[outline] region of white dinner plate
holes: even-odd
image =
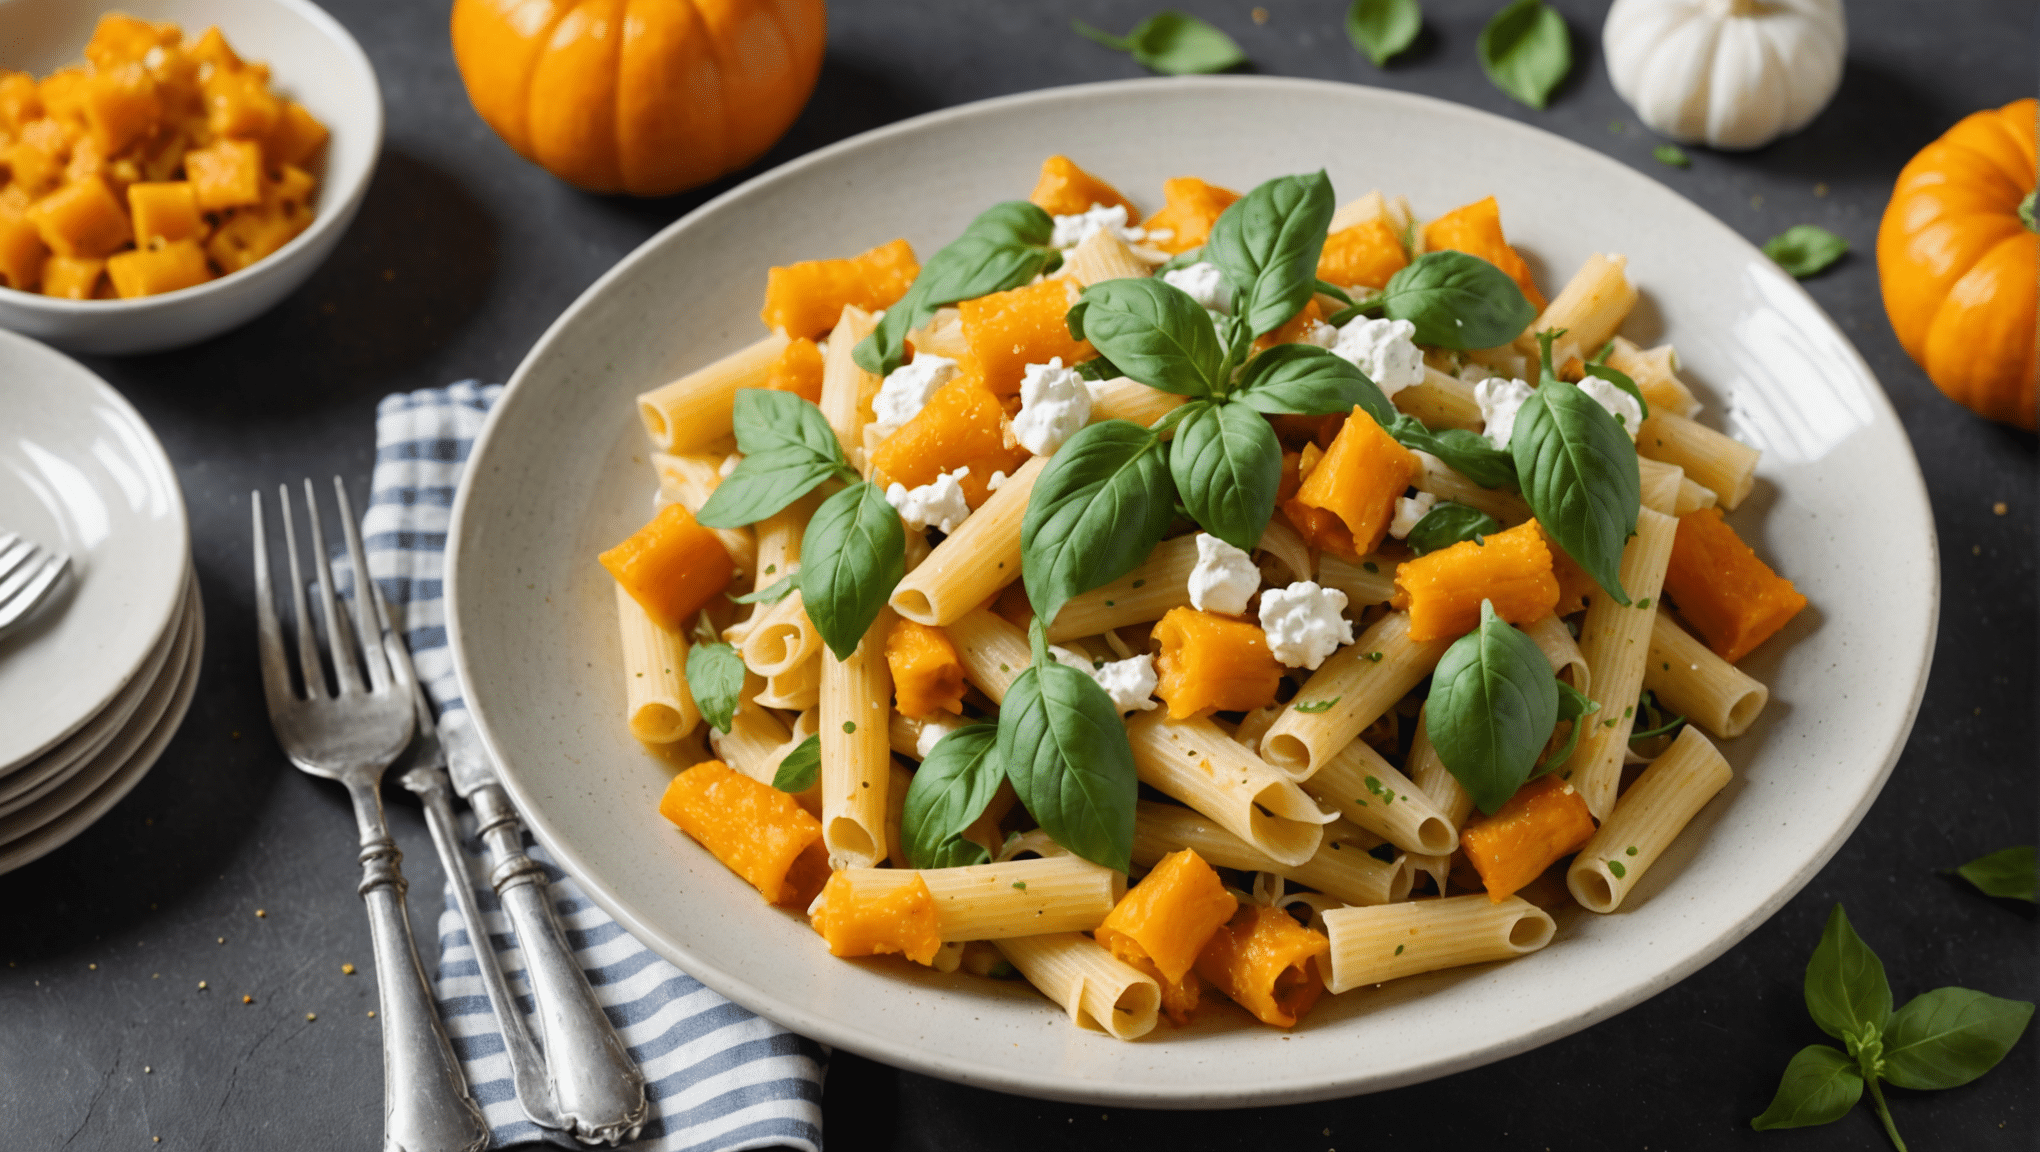
[[[601,905],[656,950],[728,997],[813,1038],[934,1076],[1050,1098],[1161,1107],[1213,1107],[1333,1097],[1409,1084],[1511,1055],[1587,1026],[1663,990],[1742,939],[1802,886],[1855,828],[1896,760],[1918,707],[1933,646],[1938,592],[1935,536],[1918,467],[1888,401],[1849,341],[1789,277],[1728,227],[1650,178],[1600,154],[1536,129],[1438,100],[1343,84],[1255,77],[1142,80],[1035,92],[934,113],[842,142],[751,180],[659,233],[588,289],[526,356],[478,443],[454,515],[448,559],[452,640],[467,700],[534,832]],[[837,961],[801,918],[765,907],[755,892],[655,812],[672,770],[627,734],[613,590],[594,556],[642,524],[650,469],[632,397],[755,340],[767,265],[849,254],[904,235],[925,259],[989,204],[1028,195],[1043,157],[1062,152],[1154,210],[1163,179],[1191,173],[1240,191],[1275,175],[1326,168],[1342,201],[1376,188],[1406,195],[1425,217],[1495,193],[1508,230],[1553,293],[1590,253],[1623,252],[1643,298],[1623,331],[1645,344],[1674,339],[1712,420],[1765,451],[1756,492],[1731,520],[1812,604],[1744,666],[1774,689],[1762,721],[1723,749],[1738,773],[1614,915],[1567,914],[1551,947],[1513,962],[1441,973],[1325,998],[1293,1033],[1260,1027],[1226,1004],[1185,1030],[1163,1026],[1135,1044],[1076,1029],[1055,1005],[1025,988],[883,960]]]
[[[49,750],[108,706],[137,674],[172,623],[181,602],[190,558],[185,508],[171,464],[145,422],[115,390],[79,363],[30,339],[0,330],[0,526],[70,554],[73,568],[55,602],[41,606],[28,624],[0,640],[0,772]]]

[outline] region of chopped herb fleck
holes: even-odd
[[[1638,609],[1647,609],[1651,608],[1653,603],[1652,598],[1648,597],[1643,597],[1637,603]]]
[[[1634,706],[1626,707],[1622,718],[1633,718],[1635,711]]]
[[[1146,581],[1143,577],[1142,579],[1137,579],[1132,583],[1131,587],[1136,589],[1145,585]]]
[[[1002,662],[999,667],[1001,672],[1010,672],[1010,666],[1006,663]]]
[[[1026,882],[1022,881],[1014,881],[1011,886],[1013,888],[1024,892],[1027,888]]]
[[[1383,653],[1379,651],[1375,651],[1367,654],[1366,658],[1372,662],[1379,663],[1383,658]]]
[[[1378,796],[1382,794],[1383,788],[1377,776],[1370,775],[1365,778],[1365,784],[1370,793]]]
[[[1370,573],[1378,573],[1379,569],[1376,563],[1372,561],[1364,561],[1363,566],[1364,570]]]
[[[1639,851],[1637,847],[1632,845],[1626,848],[1625,854],[1632,857],[1637,856]]]
[[[855,733],[857,726],[855,721],[843,721],[842,731],[847,734]]]
[[[1394,955],[1399,956],[1404,952],[1406,945],[1399,944],[1395,950]]]
[[[1338,702],[1342,697],[1333,697],[1328,699],[1313,701],[1306,703],[1299,703],[1294,706],[1296,712],[1310,714],[1321,713],[1326,711]]]
[[[1116,601],[1108,600],[1104,602],[1107,607],[1111,607],[1115,606]]]
[[[1607,870],[1617,879],[1623,879],[1626,875],[1626,867],[1619,861],[1611,859],[1606,862]]]
[[[1603,722],[1604,727],[1612,728],[1619,723],[1620,718],[1612,717]]]
[[[771,575],[776,572],[776,564],[768,564],[764,570],[764,574]]]

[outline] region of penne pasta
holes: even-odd
[[[1453,428],[1480,431],[1485,420],[1474,395],[1474,386],[1448,373],[1427,366],[1425,381],[1399,389],[1392,399],[1397,409],[1420,420],[1434,430]]]
[[[1062,1007],[1078,1027],[1102,1032],[1122,1040],[1138,1039],[1155,1029],[1161,1000],[1158,981],[1118,959],[1087,936],[1072,932],[996,941],[999,952],[1041,993]]]
[[[1619,571],[1620,583],[1632,602],[1626,606],[1616,602],[1604,589],[1594,588],[1581,630],[1580,647],[1593,676],[1594,696],[1602,708],[1587,719],[1577,747],[1562,770],[1597,819],[1605,819],[1613,804],[1634,721],[1634,704],[1641,691],[1655,613],[1651,608],[1659,597],[1678,521],[1645,508],[1639,512],[1636,531],[1624,548]]]
[[[1768,702],[1769,688],[1721,658],[1661,610],[1653,620],[1643,684],[1668,710],[1683,715],[1718,738],[1732,738],[1745,733]]]
[[[824,842],[832,870],[848,867],[874,867],[886,854],[885,828],[892,763],[888,746],[888,721],[892,682],[882,648],[894,615],[883,610],[849,658],[841,661],[825,646],[821,654],[820,739]]]
[[[1535,333],[1562,329],[1565,333],[1554,340],[1553,363],[1561,366],[1574,357],[1589,358],[1608,342],[1635,304],[1638,293],[1626,276],[1626,256],[1597,254],[1590,256],[1517,344],[1528,354],[1536,354]],[[1520,341],[1531,340],[1526,348]]]
[[[1149,265],[1134,253],[1123,240],[1108,228],[1095,231],[1067,255],[1059,273],[1086,287],[1098,283],[1115,279],[1148,277],[1151,271]]]
[[[1667,516],[1676,516],[1685,482],[1683,468],[1640,456],[1638,460],[1642,505]]]
[[[996,703],[1003,702],[1006,691],[1021,672],[1031,665],[1032,654],[1026,635],[1016,626],[986,609],[979,608],[950,624],[945,630],[956,649],[967,678]]]
[[[1115,419],[1126,420],[1147,427],[1187,402],[1189,398],[1164,391],[1122,376],[1107,380],[1093,382],[1090,386],[1092,405],[1091,422]]]
[[[1423,790],[1363,741],[1355,739],[1303,782],[1303,789],[1322,804],[1334,807],[1345,819],[1408,852],[1430,855],[1449,855],[1458,844],[1459,827]]]
[[[1665,753],[1656,758],[1641,774],[1567,869],[1567,886],[1577,901],[1592,912],[1607,913],[1617,910],[1628,893],[1699,810],[1727,784],[1733,773],[1728,763],[1707,739],[1689,724]]]
[[[1703,406],[1687,386],[1675,375],[1679,365],[1676,351],[1670,343],[1645,350],[1621,336],[1614,336],[1607,364],[1629,376],[1637,385],[1653,412],[1664,411],[1692,419],[1697,417]]]
[[[1188,849],[1213,866],[1259,873],[1270,873],[1316,889],[1346,904],[1367,905],[1406,899],[1412,882],[1406,855],[1386,863],[1368,854],[1373,839],[1357,827],[1339,821],[1326,826],[1320,847],[1308,860],[1296,865],[1280,864],[1194,809],[1148,801],[1138,801],[1132,855],[1134,863],[1149,868],[1168,853]]]
[[[775,330],[770,335],[703,368],[637,397],[639,414],[654,448],[667,453],[689,452],[731,434],[734,401],[737,390],[766,386],[771,368],[790,341],[784,330]]]
[[[1415,974],[1510,958],[1541,949],[1555,936],[1556,923],[1548,914],[1517,896],[1494,904],[1483,894],[1329,910],[1323,913],[1325,931],[1331,943],[1327,989],[1334,993]]]
[[[653,453],[652,463],[660,481],[660,500],[681,503],[692,514],[698,514],[720,481],[719,465],[722,457],[703,455],[679,455]],[[740,574],[757,572],[757,547],[753,528],[713,529]]]
[[[1423,469],[1412,486],[1438,498],[1475,508],[1490,515],[1508,528],[1532,518],[1529,507],[1520,495],[1503,490],[1483,488],[1429,453],[1419,450],[1414,452]]]
[[[1330,820],[1294,782],[1240,745],[1209,719],[1170,720],[1163,709],[1131,717],[1126,727],[1139,780],[1197,810],[1270,859],[1287,867],[1302,864],[1316,854],[1323,837],[1323,825]]]
[[[1555,675],[1565,676],[1574,688],[1584,694],[1591,695],[1591,672],[1572,634],[1563,621],[1554,615],[1546,615],[1524,627],[1523,631],[1535,642],[1550,664]]]
[[[1754,485],[1754,471],[1761,455],[1760,451],[1685,417],[1655,409],[1639,431],[1636,448],[1641,456],[1681,466],[1688,477],[1716,494],[1720,507],[1732,511],[1748,496]]]
[[[1680,490],[1673,514],[1679,516],[1707,507],[1717,506],[1718,497],[1712,490],[1698,484],[1689,477],[1684,477],[1682,468],[1681,475]]]
[[[801,711],[816,707],[819,701],[820,681],[820,663],[818,654],[809,657],[789,669],[765,678],[765,683],[757,698],[764,707]]]
[[[1339,590],[1347,596],[1349,608],[1354,609],[1390,601],[1397,594],[1394,578],[1396,562],[1377,555],[1364,556],[1358,564],[1326,551],[1319,556],[1316,580],[1322,586]]]
[[[924,351],[951,359],[961,361],[969,355],[969,347],[962,325],[959,309],[951,306],[938,309],[927,325],[910,333],[908,338],[917,351]]]
[[[1126,891],[1125,875],[1070,854],[959,867],[918,870],[903,867],[846,869],[844,874],[859,898],[886,895],[918,877],[927,884],[937,913],[937,930],[943,941],[999,940],[1061,932],[1088,931],[1100,925]]]
[[[822,648],[821,636],[806,615],[800,591],[796,590],[769,606],[750,623],[738,646],[739,653],[748,668],[768,678],[791,672],[816,655]]]
[[[1030,458],[896,587],[890,598],[891,607],[904,617],[926,625],[947,626],[983,603],[1021,575],[1021,526],[1034,482],[1046,464],[1045,456]]]
[[[625,679],[625,703],[627,723],[633,736],[646,743],[670,744],[692,733],[701,718],[684,676],[689,645],[684,637],[657,624],[620,583],[615,588]]]
[[[877,318],[854,305],[846,305],[836,326],[832,331],[824,361],[820,410],[836,434],[846,458],[862,472],[864,427],[872,419],[872,402],[882,383],[881,379],[863,370],[853,358],[854,347],[877,326]]]
[[[1474,800],[1444,764],[1430,740],[1424,713],[1420,710],[1411,748],[1405,764],[1406,775],[1455,829],[1464,829],[1474,808]]]
[[[1262,757],[1294,780],[1306,780],[1356,739],[1368,727],[1429,674],[1450,644],[1450,638],[1419,642],[1408,639],[1408,613],[1391,612],[1362,633],[1355,643],[1336,651],[1310,677],[1262,741]]]
[[[733,769],[763,783],[771,784],[790,737],[789,729],[773,711],[756,703],[756,696],[764,681],[754,674],[747,674],[728,733],[709,728],[709,743],[717,758]]]

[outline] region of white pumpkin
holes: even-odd
[[[1648,127],[1675,140],[1727,149],[1754,149],[1808,124],[1832,98],[1841,79],[1847,34],[1841,0],[1615,0],[1603,29],[1604,54],[1615,89]]]

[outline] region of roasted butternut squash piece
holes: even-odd
[[[123,13],[113,12],[102,15],[82,55],[97,69],[110,69],[124,63],[142,61],[153,47],[174,47],[181,39],[181,32],[176,24],[154,24]]]
[[[191,183],[184,181],[172,182],[140,182],[128,185],[127,197],[137,244],[145,249],[158,240],[166,242],[189,238],[203,239],[206,228]]]
[[[1333,514],[1351,539],[1341,542],[1319,518],[1304,517],[1312,526],[1296,525],[1312,544],[1352,559],[1375,550],[1387,533],[1397,500],[1422,471],[1417,457],[1396,441],[1363,409],[1356,405],[1321,459],[1304,476],[1293,503]]]
[[[1026,449],[1005,444],[1002,424],[1007,414],[999,399],[975,375],[964,375],[939,389],[917,415],[878,445],[871,459],[874,474],[912,488],[932,483],[938,475],[968,466],[970,472],[959,481],[969,506],[975,510],[990,496],[989,482],[995,473],[1013,474],[1028,457]]]
[[[215,137],[258,142],[273,131],[283,113],[282,102],[269,91],[266,70],[244,66],[240,67],[215,67],[202,81],[208,128]]]
[[[821,888],[827,872],[826,857],[821,846],[822,826],[789,795],[731,769],[719,761],[704,761],[681,772],[670,783],[659,804],[659,812],[754,887],[771,903],[805,907]]]
[[[1454,210],[1426,224],[1424,230],[1426,250],[1455,250],[1479,257],[1493,264],[1514,280],[1532,305],[1541,313],[1548,302],[1537,289],[1526,262],[1506,241],[1501,226],[1498,203],[1492,195],[1484,199]]]
[[[12,135],[18,133],[22,125],[42,116],[42,105],[36,90],[36,81],[30,73],[0,70],[0,131]]]
[[[106,271],[118,295],[127,298],[159,294],[193,286],[210,280],[213,276],[204,251],[193,239],[180,239],[155,248],[124,251],[106,259]]]
[[[1199,983],[1193,971],[1197,958],[1214,933],[1231,919],[1239,905],[1214,869],[1189,848],[1165,856],[1113,909],[1093,936],[1121,960],[1157,979],[1161,986],[1163,1008],[1177,1024],[1185,1023],[1199,1000]]]
[[[1673,600],[1679,613],[1725,661],[1737,662],[1783,626],[1808,603],[1789,580],[1779,576],[1752,551],[1725,521],[1719,508],[1702,508],[1680,517],[1663,591]]]
[[[1257,337],[1253,346],[1256,353],[1278,344],[1301,342],[1311,325],[1322,321],[1324,314],[1316,300],[1312,298],[1292,317],[1276,329]]]
[[[1330,283],[1350,287],[1382,288],[1390,278],[1410,262],[1401,239],[1385,216],[1378,216],[1328,235],[1320,257],[1317,276]]]
[[[840,957],[898,954],[923,965],[931,963],[941,944],[937,914],[929,888],[920,876],[882,896],[858,896],[844,871],[831,874],[811,918],[812,926],[827,940],[831,954]]]
[[[1533,881],[1558,860],[1581,849],[1597,829],[1586,802],[1572,786],[1554,772],[1527,783],[1491,817],[1480,818],[1462,833],[1462,849],[1481,877],[1491,902],[1502,902]]]
[[[35,202],[25,215],[36,228],[44,243],[53,251],[63,255],[83,257],[105,257],[131,240],[130,224],[118,200],[103,180],[95,176],[69,184]]]
[[[48,251],[37,228],[23,215],[0,203],[0,285],[23,291],[34,290],[41,281]]]
[[[770,389],[794,393],[813,403],[819,403],[824,369],[824,359],[816,342],[805,337],[790,340],[770,369],[766,386]]]
[[[207,212],[259,204],[263,196],[262,157],[259,144],[252,141],[222,138],[207,147],[186,152],[184,159],[188,178],[199,206]]]
[[[312,217],[308,210],[295,203],[285,203],[278,205],[267,204],[235,210],[214,232],[206,243],[206,251],[225,273],[246,268],[278,250],[309,226]]]
[[[274,127],[261,142],[265,159],[274,164],[302,165],[312,158],[330,136],[327,127],[298,102],[285,100],[281,104],[281,110]]]
[[[1595,579],[1555,541],[1545,532],[1545,542],[1551,554],[1553,575],[1559,586],[1559,600],[1553,610],[1557,615],[1565,616],[1584,609],[1590,596],[1599,587]]]
[[[889,308],[904,295],[921,269],[910,245],[901,238],[850,258],[815,260],[770,268],[761,319],[768,328],[782,328],[792,337],[817,338],[834,327],[847,304],[869,311]]]
[[[1039,179],[1028,200],[1053,216],[1082,214],[1095,205],[1105,207],[1122,206],[1126,208],[1128,225],[1137,224],[1140,218],[1139,210],[1110,184],[1084,171],[1066,156],[1053,154],[1043,162]]]
[[[41,291],[48,296],[76,300],[93,299],[107,265],[106,259],[58,256],[51,256],[43,266]]]
[[[1208,942],[1195,964],[1197,974],[1265,1023],[1279,1027],[1293,1027],[1325,991],[1321,975],[1312,959],[1329,954],[1329,940],[1322,934],[1302,926],[1281,909],[1246,903]]]
[[[138,59],[97,70],[81,89],[83,111],[90,136],[102,156],[114,156],[138,138],[154,131],[162,116],[162,109],[153,77]]]
[[[1213,711],[1249,711],[1274,702],[1284,668],[1271,654],[1263,630],[1254,624],[1187,607],[1172,608],[1155,626],[1151,635],[1161,644],[1155,662],[1158,678],[1157,695],[1167,702],[1171,718],[1181,719]]]
[[[942,629],[902,618],[896,620],[885,641],[885,654],[896,693],[896,709],[904,716],[920,720],[939,710],[960,715],[965,686],[964,671],[953,643]]]
[[[1399,564],[1395,573],[1400,602],[1406,602],[1410,617],[1409,638],[1424,641],[1464,635],[1480,623],[1482,601],[1492,601],[1497,615],[1513,625],[1526,625],[1553,611],[1560,594],[1559,584],[1552,572],[1551,553],[1536,522],[1529,521],[1508,530],[1454,545]]]
[[[600,561],[655,622],[670,630],[679,631],[709,600],[727,587],[735,571],[730,555],[715,532],[698,524],[683,504],[668,504],[634,535],[599,556]]]
[[[1026,365],[1047,363],[1058,357],[1066,367],[1096,355],[1090,344],[1071,337],[1066,318],[1082,289],[1067,278],[1052,278],[1027,286],[963,302],[958,305],[969,355],[964,366],[965,375],[975,375],[998,396],[1018,394]]]
[[[59,134],[56,143],[62,150],[50,147],[47,135],[33,130],[42,125],[56,126],[56,121],[45,119],[32,122],[22,129],[17,141],[0,153],[0,157],[5,159],[14,187],[21,189],[32,198],[42,195],[61,181],[66,167],[65,158],[69,152],[69,144]]]
[[[1225,209],[1240,198],[1239,194],[1194,177],[1181,177],[1164,181],[1165,207],[1148,219],[1146,225],[1152,246],[1173,253],[1180,253],[1201,245],[1207,240],[1212,226]],[[1156,230],[1168,230],[1168,237],[1155,238]]]

